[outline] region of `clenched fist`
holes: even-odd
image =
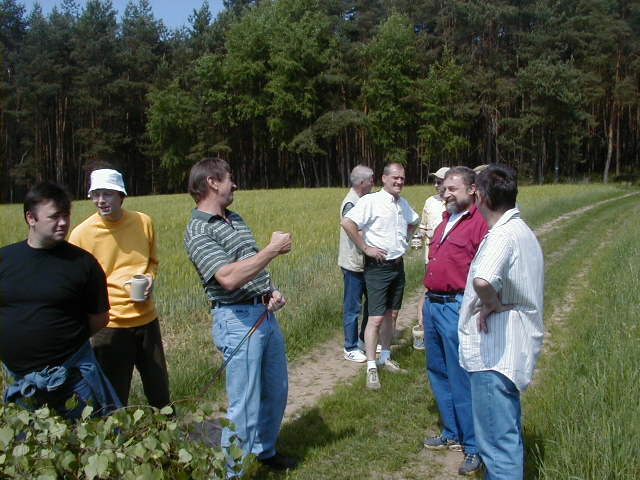
[[[271,241],[269,246],[278,252],[278,254],[283,254],[287,253],[291,250],[292,246],[292,237],[291,233],[287,233],[279,231],[276,231],[272,233]]]

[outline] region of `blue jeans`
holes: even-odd
[[[88,403],[94,407],[94,416],[103,416],[122,406],[115,391],[100,367],[88,340],[84,345],[61,365],[52,368],[48,367],[39,372],[32,372],[22,376],[10,372],[16,381],[7,387],[4,396],[4,402],[13,402],[27,409],[35,409],[46,403],[65,418],[75,420],[79,419],[84,408]],[[74,395],[78,401],[76,406],[70,409],[66,405],[66,401]]]
[[[469,372],[473,401],[473,416],[479,451],[486,468],[485,480],[522,480],[524,476],[524,448],[522,438],[520,396],[519,392],[513,383],[506,377],[497,371]]]
[[[358,348],[358,319],[362,310],[362,296],[366,293],[364,275],[362,272],[355,272],[341,268],[343,276],[344,282],[343,311],[344,345],[345,350],[350,351],[354,350]]]
[[[254,453],[261,459],[270,457],[276,454],[276,442],[287,401],[288,385],[287,364],[284,339],[274,314],[270,312],[263,323],[245,342],[228,364],[226,368],[226,386],[228,401],[227,418],[235,424],[235,432],[227,427],[223,429],[221,443],[222,447],[229,447],[232,443],[230,437],[235,433],[245,454]],[[213,310],[213,339],[216,346],[223,354],[225,361],[265,310],[265,305],[220,305]]]
[[[445,438],[460,441],[464,448],[465,453],[472,454],[478,453],[475,437],[473,421],[471,394],[468,373],[459,365],[458,347],[459,343],[458,332],[458,323],[459,311],[463,295],[458,293],[455,302],[441,303],[432,302],[426,296],[423,308],[424,336],[427,364],[427,374],[439,411],[443,428],[441,435]]]

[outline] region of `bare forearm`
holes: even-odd
[[[232,291],[239,288],[257,276],[278,254],[278,253],[267,248],[263,250],[259,251],[256,255],[221,267],[214,275],[216,280],[225,290]]]
[[[481,278],[476,277],[473,281],[473,287],[481,302],[485,305],[494,305],[498,300],[498,296],[496,291],[490,283],[485,280]]]
[[[158,262],[155,258],[150,258],[147,268],[144,274],[149,275],[154,278],[157,276],[158,266]]]
[[[367,246],[362,235],[359,231],[355,222],[347,218],[343,218],[341,221],[341,225],[351,240],[356,246],[359,249],[363,252],[366,250]]]

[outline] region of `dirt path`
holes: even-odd
[[[352,381],[355,376],[364,374],[365,364],[344,361],[342,353],[343,337],[341,332],[332,339],[316,347],[305,355],[302,360],[289,365],[289,393],[284,422],[294,421],[307,409],[316,404],[321,397],[332,393],[339,384]],[[445,451],[433,452],[423,448],[416,458],[401,471],[375,477],[387,480],[400,480],[404,478],[403,471],[422,475],[426,478],[436,478],[440,480],[459,480],[457,470],[462,458],[461,453]],[[627,194],[588,205],[562,215],[535,229],[534,232],[539,238],[557,229],[566,221],[601,205],[622,199],[640,192],[632,192]],[[422,289],[417,289],[403,305],[398,316],[397,329],[402,331],[417,323],[418,315],[418,304]],[[553,321],[561,323],[574,306],[576,293],[580,283],[577,281],[573,288],[567,293],[568,297],[559,304],[564,306],[552,314]],[[207,423],[201,432],[206,440],[211,441],[213,430],[218,430],[220,426]],[[581,278],[583,282],[588,268],[588,262],[582,270]],[[553,262],[555,258],[553,254],[546,260]],[[545,344],[550,337],[547,332]],[[219,438],[219,433],[212,436]]]
[[[313,406],[321,396],[332,392],[339,383],[351,379],[356,375],[364,373],[366,363],[357,363],[344,360],[343,355],[343,337],[341,332],[331,340],[315,348],[304,356],[304,360],[289,366],[289,393],[284,422],[295,420],[303,411],[307,407]],[[419,299],[419,292],[417,289],[411,296],[410,300],[404,302],[397,319],[397,330],[402,331],[417,323],[417,311]]]
[[[305,355],[303,360],[289,366],[289,394],[288,403],[285,413],[285,422],[293,421],[302,414],[305,409],[314,405],[321,396],[329,394],[342,382],[351,381],[355,376],[364,374],[364,365],[346,361],[342,358],[342,333],[331,340],[320,345]],[[411,471],[416,474],[420,464],[426,467],[425,475],[442,480],[455,480],[460,478],[457,471],[462,455],[456,452],[434,452],[424,449],[420,452],[418,461],[411,465]],[[566,221],[604,204],[638,194],[640,192],[632,192],[624,195],[594,203],[559,216],[534,230],[536,236],[541,237],[559,228]],[[410,299],[404,303],[398,317],[397,326],[398,330],[409,328],[417,323],[417,308],[421,292],[417,289]],[[576,290],[572,289],[570,298],[561,303],[565,307],[562,312],[552,313],[555,321],[562,322],[575,303],[571,298],[575,297]],[[403,478],[401,473],[384,475],[384,479],[394,480]],[[434,464],[439,472],[434,477]],[[589,269],[585,266],[583,277]],[[550,338],[547,333],[546,339]]]
[[[288,403],[285,413],[285,422],[295,420],[305,408],[313,406],[321,396],[332,392],[339,383],[350,380],[356,375],[363,373],[364,365],[346,361],[342,357],[342,333],[338,333],[333,339],[318,346],[305,355],[303,360],[289,366],[289,396]],[[621,196],[601,201],[564,214],[537,228],[533,233],[540,237],[557,229],[564,222],[601,205],[622,199],[632,195],[636,195],[640,192],[632,192]],[[405,301],[399,313],[397,326],[398,330],[406,329],[417,323],[417,307],[421,291],[417,290],[410,299]]]
[[[631,192],[624,195],[600,201],[572,211],[562,215],[550,221],[534,230],[535,235],[540,237],[558,228],[565,221],[599,206],[631,196],[640,194],[640,192]]]

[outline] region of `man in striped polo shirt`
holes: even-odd
[[[506,165],[492,164],[477,176],[477,207],[489,226],[489,232],[481,244],[470,268],[460,314],[459,330],[460,346],[460,363],[469,373],[471,387],[473,416],[477,445],[487,471],[486,480],[520,480],[524,478],[524,452],[521,423],[520,393],[524,391],[530,382],[542,346],[543,334],[543,298],[544,276],[543,255],[535,235],[520,217],[520,211],[516,208],[517,186],[516,172]]]
[[[284,470],[296,467],[295,461],[276,452],[276,443],[287,400],[288,388],[287,365],[284,339],[273,312],[284,306],[286,301],[283,295],[275,288],[265,267],[278,256],[291,251],[292,241],[290,233],[273,232],[270,243],[260,251],[251,231],[239,215],[227,209],[237,188],[233,181],[228,163],[220,158],[205,158],[192,167],[189,179],[189,192],[197,203],[185,233],[185,247],[199,275],[208,298],[212,303],[213,327],[213,341],[228,362],[226,369],[226,386],[229,406],[227,416],[235,424],[235,432],[226,427],[222,432],[222,448],[231,446],[231,436],[236,433],[245,454],[254,453],[262,463],[273,469]],[[242,474],[229,458],[229,477]],[[255,327],[255,331],[243,342],[244,337]]]

